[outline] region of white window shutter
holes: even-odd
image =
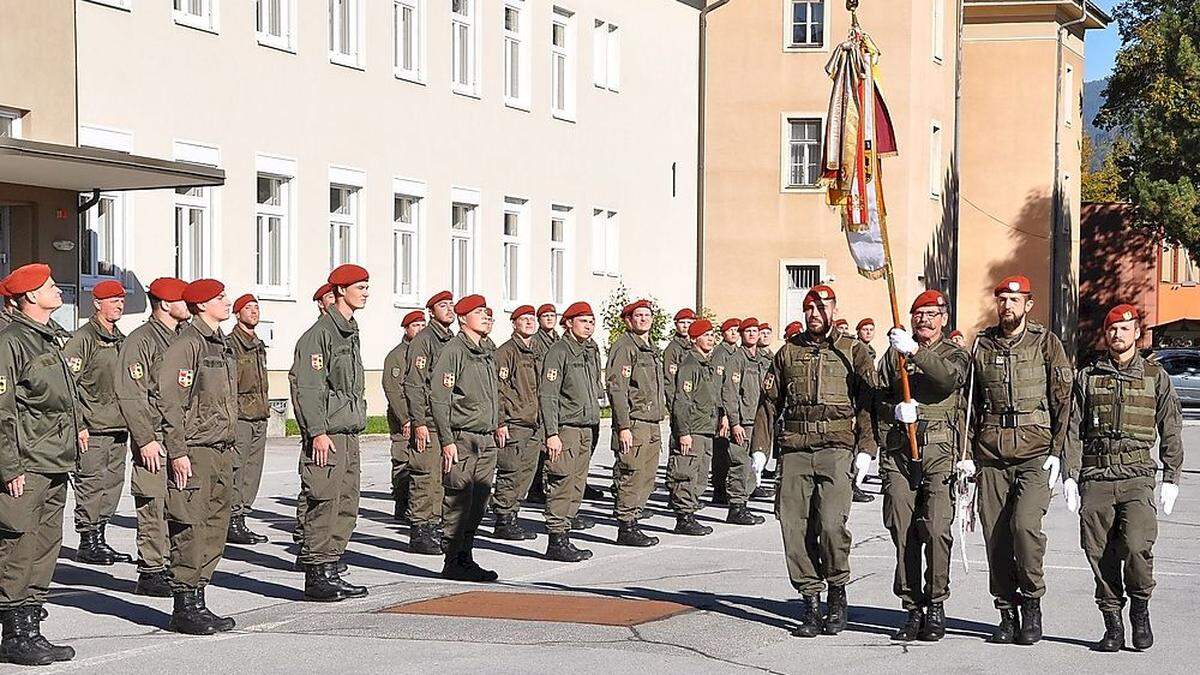
[[[596,274],[604,274],[607,270],[607,259],[605,250],[607,241],[606,227],[607,219],[604,211],[594,212],[592,223],[592,243],[591,250],[592,272]]]
[[[606,270],[609,275],[616,276],[619,272],[619,253],[620,247],[619,226],[619,222],[615,213],[609,212],[607,222],[607,239],[605,249],[607,262],[606,266]]]

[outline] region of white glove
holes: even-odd
[[[754,452],[752,455],[752,464],[753,470],[756,475],[760,475],[765,467],[767,460],[765,453],[761,452]]]
[[[976,466],[973,460],[965,459],[957,462],[955,466],[956,470],[961,472],[970,477],[976,476],[977,470]]]
[[[897,421],[907,424],[917,423],[917,402],[911,400],[898,403],[894,409],[894,416]]]
[[[1159,502],[1165,515],[1171,515],[1176,500],[1178,496],[1179,489],[1177,484],[1168,482],[1161,483]]]
[[[1048,456],[1042,468],[1049,471],[1049,479],[1048,484],[1051,489],[1059,477],[1060,471],[1060,460],[1054,456]]]
[[[916,352],[918,348],[917,344],[910,334],[906,329],[897,327],[890,330],[888,334],[890,345],[899,352],[907,356]]]
[[[1063,480],[1063,493],[1065,498],[1067,510],[1072,513],[1077,513],[1079,508],[1080,498],[1077,482],[1074,479],[1068,478]]]
[[[869,468],[872,461],[872,457],[866,453],[861,452],[856,455],[854,463],[855,465],[855,482],[858,487],[862,489]]]

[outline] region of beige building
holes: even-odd
[[[1084,23],[1070,23],[1080,15],[1078,1],[965,0],[962,63],[958,61],[958,10],[956,0],[862,0],[859,21],[881,49],[882,90],[895,125],[899,155],[882,159],[891,248],[903,319],[912,298],[927,287],[945,290],[956,303],[958,325],[969,332],[992,321],[990,287],[1006,273],[1029,273],[1039,291],[1038,317],[1045,322],[1048,312],[1056,127],[1060,146],[1058,174],[1064,199],[1061,244],[1065,284],[1074,283],[1078,243],[1078,179],[1080,124],[1079,104],[1084,30],[1102,26],[1109,18],[1089,4]],[[704,174],[702,254],[703,302],[720,316],[753,315],[782,325],[802,317],[800,302],[809,287],[822,280],[832,284],[842,300],[841,311],[852,325],[868,315],[884,326],[891,321],[885,282],[859,276],[840,228],[840,213],[829,205],[819,180],[821,139],[825,129],[830,82],[823,70],[832,50],[848,33],[851,18],[842,0],[727,0],[710,2],[705,15]],[[1061,83],[1055,76],[1060,26],[1064,54]],[[956,89],[956,74],[961,65],[962,87]]]

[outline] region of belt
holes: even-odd
[[[844,431],[853,431],[855,427],[855,421],[852,417],[834,420],[823,420],[812,422],[785,420],[782,425],[784,430],[792,433],[815,434],[823,434]]]
[[[1051,421],[1048,411],[1039,410],[1032,412],[983,413],[982,418],[982,424],[997,426],[1004,428],[1016,428],[1024,426],[1049,426]]]
[[[1150,450],[1145,449],[1121,453],[1087,454],[1082,455],[1082,466],[1089,468],[1104,468],[1114,466],[1148,463],[1152,460]]]

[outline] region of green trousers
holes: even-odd
[[[518,513],[522,501],[526,498],[533,483],[539,457],[544,450],[544,442],[540,433],[533,429],[510,424],[508,428],[509,436],[503,448],[499,448],[497,454],[495,483],[492,498],[492,509],[496,515],[510,515]]]
[[[563,450],[557,459],[546,458],[544,476],[546,500],[545,516],[547,531],[552,534],[563,534],[569,532],[571,524],[581,506],[592,454],[597,443],[598,427],[593,426],[585,427],[561,426],[559,432]]]
[[[265,453],[267,420],[250,421],[239,419],[236,424],[236,443],[233,458],[233,491],[231,512],[232,516],[245,516],[251,511],[260,488]]]
[[[1149,600],[1155,586],[1153,574],[1153,548],[1157,535],[1157,510],[1154,491],[1155,477],[1138,477],[1118,480],[1087,480],[1080,484],[1080,511],[1081,545],[1092,568],[1095,580],[1095,599],[1101,611],[1121,611],[1127,598]]]
[[[656,422],[634,420],[630,429],[634,442],[630,450],[622,453],[619,449],[618,431],[614,430],[612,446],[614,451],[613,482],[616,518],[622,522],[634,522],[639,519],[653,491],[662,450],[660,425]]]
[[[74,513],[75,530],[81,533],[102,530],[109,520],[114,515],[121,496],[124,483],[128,436],[126,432],[112,433],[97,433],[89,434],[88,452],[78,454],[72,480],[76,503]]]
[[[712,435],[691,434],[692,441],[691,454],[684,455],[678,448],[678,438],[675,439],[674,447],[670,451],[666,473],[666,479],[671,509],[679,516],[694,514],[701,506],[701,498],[707,486],[710,468],[713,455],[714,439]]]
[[[390,445],[392,498],[397,508],[397,512],[407,515],[409,500],[409,485],[410,479],[408,469],[408,459],[410,455],[408,448],[409,440],[400,438],[393,438]]]
[[[944,602],[950,597],[950,571],[953,540],[951,527],[954,514],[954,506],[951,495],[953,475],[943,471],[923,475],[920,485],[914,491],[909,474],[909,461],[902,460],[894,463],[895,468],[883,470],[883,519],[896,549],[896,566],[892,590],[906,610]]]
[[[478,527],[483,518],[497,465],[497,449],[493,434],[482,434],[464,431],[456,431],[454,441],[457,451],[457,460],[444,475],[444,538],[447,543],[445,554],[448,559],[464,554],[470,556]]]
[[[847,527],[852,495],[851,478],[852,452],[847,448],[828,448],[820,450],[783,452],[779,459],[778,490],[776,494],[776,516],[780,523],[789,577],[793,587],[803,595],[819,595],[827,585],[845,585],[850,579],[849,555],[851,544],[851,535]]]
[[[68,479],[67,474],[40,474],[26,471],[24,491],[20,498],[12,498],[5,489],[0,489],[0,609],[11,609],[26,605],[42,605],[46,600],[62,541],[64,510]]]
[[[747,504],[755,487],[755,478],[749,444],[753,431],[753,425],[743,425],[747,441],[745,445],[739,445],[732,438],[728,439],[726,452],[728,459],[725,487],[730,506]]]
[[[977,503],[983,529],[989,565],[989,587],[997,609],[1004,610],[1018,607],[1022,598],[1041,598],[1045,593],[1043,562],[1047,541],[1041,525],[1051,497],[1047,471],[1042,468],[1045,456],[1010,464],[1006,463],[986,462],[979,466],[977,478]]]
[[[170,541],[170,570],[172,578],[172,588],[176,591],[193,590],[207,586],[223,554],[230,515],[230,502],[232,495],[232,448],[188,447],[188,453],[191,463],[192,475],[181,489],[172,480],[167,483],[166,511]]]
[[[442,464],[441,443],[434,431],[430,428],[429,441],[424,451],[419,452],[416,447],[415,435],[409,439],[408,454],[404,461],[409,479],[409,505],[407,514],[413,526],[436,526],[442,523],[443,513],[444,491],[442,476]]]
[[[166,571],[170,548],[166,513],[167,477],[169,470],[165,457],[161,457],[162,465],[157,472],[151,472],[144,466],[138,448],[133,448],[131,463],[130,491],[134,498],[137,526],[138,572],[143,573],[152,573]]]
[[[302,496],[305,502],[303,533],[299,562],[310,565],[336,563],[345,551],[356,524],[360,495],[360,463],[359,436],[349,434],[329,434],[336,452],[329,453],[326,466],[318,466],[313,458],[311,442],[306,440],[302,454],[301,469]]]

